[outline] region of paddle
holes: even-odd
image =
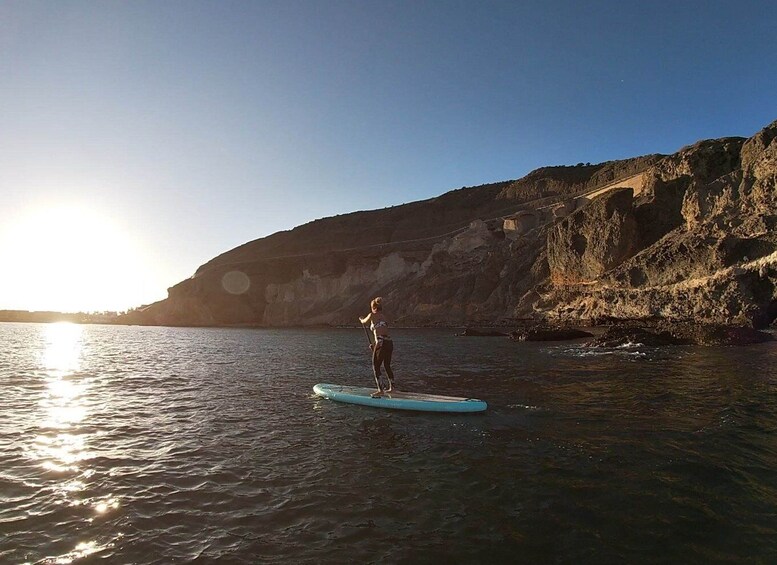
[[[372,340],[369,332],[366,326],[363,323],[361,324],[365,332],[370,348],[372,348]]]

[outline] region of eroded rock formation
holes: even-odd
[[[243,325],[274,326],[354,323],[374,295],[384,295],[396,323],[411,325],[509,325],[513,320],[531,318],[559,323],[617,319],[693,320],[708,323],[762,327],[774,322],[777,314],[777,121],[749,139],[729,138],[699,142],[668,156],[654,155],[602,164],[541,168],[519,180],[456,190],[433,199],[380,210],[348,214],[320,220],[244,244],[202,265],[192,277],[170,288],[168,299],[129,313],[126,322],[174,325]]]

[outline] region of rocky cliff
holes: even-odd
[[[264,326],[353,324],[373,296],[384,295],[396,324],[419,325],[506,324],[526,318],[575,322],[615,318],[689,320],[763,327],[775,321],[777,310],[777,121],[749,139],[731,138],[698,142],[672,155],[654,155],[593,165],[541,168],[518,180],[455,190],[436,198],[385,209],[348,214],[320,220],[244,244],[202,265],[192,277],[169,289],[168,299],[128,313],[126,322],[173,325],[251,325]]]

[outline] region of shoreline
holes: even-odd
[[[505,338],[513,341],[550,342],[575,341],[591,347],[619,347],[636,344],[659,347],[672,345],[735,346],[758,344],[777,340],[777,329],[774,325],[759,329],[745,326],[716,324],[687,320],[651,319],[619,319],[570,321],[553,323],[546,320],[515,320],[511,323],[503,322],[491,324],[450,325],[441,323],[416,325],[394,325],[397,330],[411,330],[434,329],[451,331],[454,337]],[[101,314],[42,312],[0,311],[0,323],[73,323],[85,325],[101,325],[146,327],[287,330],[358,329],[359,325],[318,324],[314,325],[265,326],[250,324],[212,325],[151,325],[130,323],[119,320],[117,315]]]

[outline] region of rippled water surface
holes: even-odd
[[[490,405],[485,414],[449,415],[395,412],[335,403],[311,395],[315,383],[371,384],[365,335],[359,330],[278,330],[188,329],[0,323],[0,563],[438,563],[522,563],[777,562],[777,343],[743,348],[632,348],[591,353],[575,344],[522,344],[494,338],[456,338],[450,330],[395,330],[395,368],[399,389],[484,398]]]

